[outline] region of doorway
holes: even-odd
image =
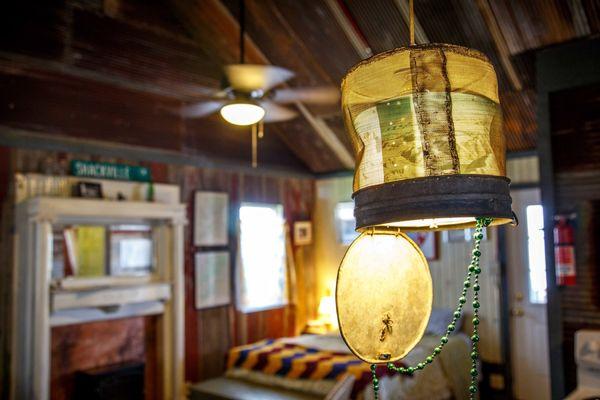
[[[519,226],[515,229],[507,229],[506,238],[510,334],[513,388],[514,397],[519,400],[541,400],[550,399],[548,340],[546,305],[546,272],[543,223],[543,213],[539,188],[512,190],[513,209],[519,218]]]

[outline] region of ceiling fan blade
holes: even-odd
[[[217,88],[213,88],[201,86],[193,86],[190,90],[194,97],[201,99],[211,99],[220,98],[224,97],[225,93],[223,89]]]
[[[211,114],[219,110],[225,103],[224,101],[206,101],[189,105],[182,107],[181,112],[181,116],[188,118],[197,118],[206,116]]]
[[[260,102],[260,106],[265,110],[265,116],[263,120],[265,122],[276,122],[283,121],[295,118],[299,114],[295,111],[287,107],[281,106],[268,101]]]
[[[261,88],[265,92],[278,85],[288,80],[294,76],[293,72],[284,68],[270,65],[240,64],[232,64],[224,67],[224,71],[230,85],[235,90],[246,92],[251,92]]]
[[[307,87],[305,88],[283,88],[275,90],[273,96],[272,101],[279,103],[287,103],[300,102],[314,104],[334,104],[338,102],[340,98],[340,92],[338,88],[332,87]]]

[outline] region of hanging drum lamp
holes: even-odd
[[[476,50],[444,44],[410,46],[382,53],[360,63],[349,72],[342,83],[342,105],[347,129],[355,150],[357,160],[354,181],[355,214],[359,231],[373,226],[422,230],[473,227],[477,216],[494,218],[494,225],[513,221],[508,180],[505,176],[505,146],[495,70],[486,56]]]
[[[447,44],[414,45],[411,1],[411,45],[380,54],[363,61],[350,70],[342,82],[342,106],[346,127],[356,155],[353,194],[355,205],[356,228],[361,234],[350,246],[338,270],[336,301],[341,334],[351,351],[361,359],[372,364],[373,380],[376,397],[378,388],[377,365],[410,375],[426,367],[441,352],[463,311],[468,292],[472,290],[473,319],[471,384],[469,388],[473,399],[477,390],[477,375],[479,308],[480,241],[487,226],[512,223],[516,220],[510,206],[509,179],[505,177],[505,146],[496,74],[492,65],[485,55],[475,50]],[[411,231],[461,229],[475,227],[473,250],[470,263],[466,265],[464,286],[446,333],[430,355],[415,366],[397,366],[394,362],[400,360],[418,343],[425,331],[432,307],[432,281],[427,263],[420,249],[404,232]]]

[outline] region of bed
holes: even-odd
[[[232,379],[308,394],[320,398],[325,398],[339,381],[350,374],[355,378],[351,398],[368,400],[373,398],[370,375],[370,366],[357,358],[349,351],[338,332],[325,335],[304,335],[290,338],[270,339],[231,349],[228,355],[226,377]],[[423,370],[417,372],[412,376],[391,375],[383,365],[377,369],[380,377],[380,399],[409,399],[414,400],[459,399],[468,398],[468,389],[470,378],[469,338],[464,334],[458,333],[453,335],[436,361]],[[401,362],[405,365],[415,365],[431,353],[439,341],[440,335],[425,335],[421,341]]]

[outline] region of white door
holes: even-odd
[[[545,257],[543,235],[543,221],[539,188],[512,190],[513,208],[519,219],[519,226],[515,228],[507,228],[507,263],[510,316],[511,350],[513,386],[514,397],[519,400],[538,400],[550,399],[547,319],[546,314],[546,292]]]

